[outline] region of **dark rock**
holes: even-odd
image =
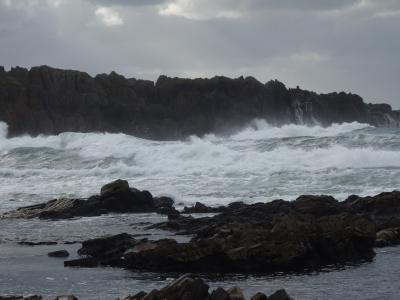
[[[174,201],[173,199],[169,197],[164,196],[162,197],[155,197],[154,200],[155,206],[158,207],[172,208],[174,203]]]
[[[249,299],[252,300],[266,300],[269,298],[264,294],[259,292],[257,293]]]
[[[376,241],[375,246],[378,247],[384,247],[391,246],[400,245],[400,227],[395,227],[397,228],[390,228],[381,230],[377,232],[376,237]]]
[[[49,251],[48,256],[51,257],[64,258],[69,256],[69,252],[66,250],[60,250],[56,251],[50,252]]]
[[[41,219],[65,219],[84,216],[96,216],[109,213],[132,213],[155,212],[160,211],[161,213],[172,214],[178,212],[172,207],[166,207],[163,209],[155,205],[153,197],[150,192],[130,188],[127,182],[123,180],[117,180],[102,187],[101,195],[92,196],[87,199],[65,199],[67,198],[55,199],[41,204],[18,208],[17,210],[11,211],[0,215],[0,218],[33,218],[37,217]]]
[[[238,287],[235,286],[235,287],[229,289],[227,292],[228,293],[231,300],[245,300],[242,290]]]
[[[180,277],[162,289],[158,291],[159,290],[154,290],[145,296],[143,300],[178,300],[206,300],[209,296],[208,292],[209,286],[201,279],[189,274],[187,274]]]
[[[212,292],[210,296],[211,300],[231,300],[230,296],[229,295],[224,289],[220,287],[213,291]]]
[[[182,217],[175,218],[150,227],[176,230],[180,233],[195,235],[189,243],[179,243],[171,239],[164,239],[156,241],[136,240],[131,236],[127,235],[85,241],[78,253],[88,255],[100,264],[123,267],[137,270],[197,272],[270,272],[278,270],[295,270],[307,268],[319,268],[321,265],[371,259],[375,255],[373,250],[376,230],[374,224],[367,218],[360,216],[344,206],[342,211],[337,210],[338,201],[319,196],[291,202],[279,200],[268,203],[260,203],[244,206],[240,209],[227,211],[213,217],[200,218]]]
[[[54,299],[57,300],[77,300],[79,299],[72,295],[65,295],[63,296],[58,296]]]
[[[356,212],[362,214],[371,218],[376,225],[378,230],[389,228],[400,227],[400,191],[394,191],[392,192],[385,192],[374,196],[360,197],[353,195],[351,196],[343,202],[344,205],[352,209]]]
[[[103,186],[101,189],[100,195],[103,196],[104,196],[116,193],[126,193],[130,191],[128,182],[125,180],[118,179]]]
[[[292,123],[303,124],[320,124],[327,126],[333,123],[353,122],[368,123],[376,126],[399,127],[400,113],[394,110],[388,105],[364,103],[360,96],[343,92],[339,93],[321,94],[299,89],[287,89],[284,84],[276,80],[263,84],[252,77],[231,79],[220,75],[209,79],[185,79],[160,76],[156,82],[124,78],[114,72],[93,77],[83,72],[57,69],[46,66],[40,66],[29,69],[17,67],[7,72],[0,71],[0,119],[9,125],[9,136],[25,134],[57,134],[61,132],[121,132],[147,138],[164,139],[183,138],[192,135],[202,135],[213,132],[227,132],[247,124],[255,118],[262,118],[274,125],[280,125]]]
[[[283,289],[276,291],[276,292],[268,297],[268,300],[293,300],[287,293],[284,289]]]
[[[20,241],[22,242],[18,242],[18,244],[23,245],[29,246],[33,246],[50,245],[57,245],[57,242],[51,241],[32,242],[28,241]]]
[[[226,210],[226,208],[222,206],[220,207],[209,207],[200,202],[196,202],[194,206],[190,207],[184,207],[183,213],[187,214],[198,213],[217,213]]]

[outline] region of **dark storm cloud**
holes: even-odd
[[[112,0],[18,0],[0,0],[0,63],[8,68],[15,65],[30,66],[44,64],[87,71],[92,74],[114,70],[127,76],[154,79],[161,74],[192,77],[221,74],[229,76],[253,75],[263,82],[277,77],[289,86],[299,86],[322,92],[345,90],[361,94],[366,101],[389,102],[400,109],[400,100],[397,89],[400,70],[400,41],[397,37],[400,27],[400,3],[395,0],[325,1],[307,0],[247,0],[140,0],[134,1]]]

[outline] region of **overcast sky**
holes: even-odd
[[[56,67],[83,70],[93,75],[97,73],[108,73],[113,70],[126,76],[154,80],[161,74],[183,77],[208,77],[216,75],[224,75],[232,77],[251,75],[264,82],[275,78],[281,80],[289,87],[298,86],[320,92],[347,91],[360,94],[368,102],[387,102],[400,110],[400,0],[0,0],[0,64],[8,68],[18,65],[28,67],[45,64]]]

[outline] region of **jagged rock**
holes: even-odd
[[[40,66],[29,69],[17,67],[7,72],[0,71],[0,120],[9,124],[9,136],[25,134],[57,134],[61,132],[121,132],[147,138],[164,139],[184,138],[190,135],[202,135],[213,132],[226,132],[246,124],[256,118],[262,118],[274,125],[280,125],[292,123],[329,125],[333,123],[352,122],[368,123],[377,126],[399,127],[400,113],[391,109],[390,105],[374,104],[365,104],[359,95],[344,93],[319,94],[299,89],[287,89],[284,84],[276,80],[263,84],[252,77],[231,79],[220,75],[209,79],[193,79],[171,78],[160,76],[156,82],[126,78],[113,72],[92,77],[84,72],[57,69],[46,66]]]
[[[210,296],[211,300],[231,300],[229,295],[224,289],[220,287],[213,291],[212,292]]]
[[[171,239],[164,239],[156,241],[137,240],[126,234],[107,238],[90,240],[83,243],[79,253],[87,255],[99,264],[142,270],[160,271],[209,272],[229,272],[244,271],[271,272],[277,270],[285,270],[315,268],[325,264],[371,259],[374,255],[373,247],[375,242],[376,227],[369,219],[352,212],[349,208],[343,205],[343,211],[338,211],[336,207],[337,201],[328,200],[324,197],[311,197],[308,201],[304,197],[293,202],[278,200],[268,203],[261,203],[245,206],[239,209],[224,212],[216,216],[204,218],[179,217],[151,227],[177,230],[182,233],[195,235],[190,242],[180,243]],[[87,264],[87,258],[83,258],[82,263]],[[72,263],[79,266],[79,260]]]
[[[343,203],[346,206],[352,209],[358,213],[362,214],[371,218],[376,225],[378,230],[389,228],[400,227],[400,191],[394,191],[392,192],[386,192],[373,196],[361,197],[354,195],[347,198]]]
[[[58,296],[54,299],[57,300],[77,300],[79,299],[72,295],[66,295],[64,296]]]
[[[252,300],[266,300],[269,298],[264,294],[259,292],[257,293],[249,299]]]
[[[276,292],[268,297],[268,300],[293,300],[287,293],[284,289],[283,289],[276,291]]]
[[[66,250],[56,250],[58,251],[49,252],[48,255],[50,257],[64,258],[69,256],[69,252]]]
[[[185,274],[174,281],[159,291],[154,290],[145,296],[142,300],[181,300],[206,300],[209,296],[208,292],[209,286],[201,279],[189,274]]]

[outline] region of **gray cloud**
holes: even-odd
[[[197,0],[195,6],[178,7],[166,14],[161,14],[160,8],[177,1],[167,0],[164,5],[159,1],[152,1],[152,5],[139,5],[145,1],[78,0],[74,1],[38,0],[21,0],[26,5],[16,5],[14,1],[0,0],[0,63],[8,68],[15,65],[30,66],[46,64],[58,67],[84,70],[94,74],[114,70],[127,76],[154,79],[161,74],[192,77],[221,74],[229,76],[252,75],[263,81],[275,78],[282,80],[289,86],[299,86],[322,92],[338,91],[343,90],[358,93],[367,101],[392,103],[394,107],[400,108],[400,100],[397,89],[400,64],[398,57],[400,50],[400,41],[396,38],[400,29],[400,16],[388,12],[396,12],[399,8],[398,1],[386,0],[338,1],[297,1],[295,6],[284,0],[257,1],[229,0]],[[122,21],[105,22],[101,15],[94,13],[102,6],[109,8]]]
[[[100,5],[113,6],[117,5],[128,6],[147,6],[158,5],[166,2],[168,0],[87,0],[87,1]]]

